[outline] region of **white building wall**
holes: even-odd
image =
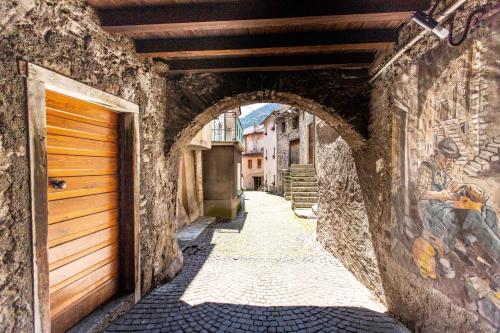
[[[264,185],[266,190],[270,192],[276,192],[277,178],[277,158],[276,147],[277,143],[275,119],[275,115],[271,115],[263,122],[264,128],[264,138],[263,142],[264,152]]]

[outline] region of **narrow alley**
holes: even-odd
[[[0,9],[0,333],[203,332],[353,332],[500,333],[500,61],[500,4],[498,0],[307,0],[1,0]]]
[[[108,327],[108,332],[134,331],[165,332],[409,332],[402,325],[384,313],[385,309],[342,265],[339,261],[324,250],[313,238],[313,222],[295,217],[287,202],[281,197],[262,192],[245,192],[245,211],[231,222],[219,222],[208,226],[200,236],[184,250],[184,266],[176,278],[153,291],[124,315]]]

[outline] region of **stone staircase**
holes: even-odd
[[[465,166],[463,170],[467,175],[474,177],[483,172],[490,170],[493,164],[494,163],[500,161],[500,136],[498,136],[493,139],[493,141],[485,146],[485,148],[480,150],[479,154],[472,160],[468,162]]]
[[[436,133],[438,141],[446,137],[452,139],[457,145],[462,155],[455,163],[459,165],[464,165],[467,163],[467,159],[464,153],[466,150],[465,144],[464,144],[459,132],[459,129],[457,125],[453,123],[448,123],[448,121],[444,121],[442,126],[440,126]],[[443,128],[443,126],[446,126],[446,132]]]
[[[290,170],[283,170],[284,188],[284,197],[287,201],[291,200],[291,185]]]
[[[292,164],[290,173],[291,185],[292,209],[301,208],[312,208],[313,205],[317,203],[317,183],[314,165],[310,164]]]

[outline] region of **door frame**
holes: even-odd
[[[315,126],[314,119],[312,122],[307,125],[308,133],[308,137],[307,156],[307,163],[310,164],[315,164]]]
[[[120,177],[120,209],[119,213],[120,245],[120,292],[130,295],[136,304],[141,297],[139,229],[140,229],[139,203],[140,191],[140,156],[139,109],[138,105],[26,61],[18,61],[19,73],[26,78],[30,181],[33,266],[33,319],[35,332],[50,332],[51,327],[49,291],[49,275],[47,237],[48,233],[47,168],[46,127],[46,103],[45,90],[51,90],[88,102],[100,105],[119,113]]]
[[[300,138],[296,138],[296,139],[289,140],[289,161],[288,165],[290,168],[292,164],[300,164]],[[298,162],[296,163],[292,163],[292,143],[294,143],[298,145]]]

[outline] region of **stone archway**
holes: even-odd
[[[337,131],[342,138],[350,145],[351,149],[358,150],[363,146],[365,139],[346,121],[331,108],[328,108],[310,99],[302,97],[293,93],[269,90],[267,91],[255,91],[244,93],[229,97],[226,97],[203,111],[194,117],[190,123],[177,134],[175,142],[170,149],[170,153],[174,152],[185,145],[204,125],[224,112],[237,107],[255,103],[276,103],[285,104],[305,110],[321,119]]]
[[[190,137],[214,116],[221,113],[223,108],[264,101],[274,101],[295,105],[307,109],[314,109],[317,115],[331,125],[335,126],[357,149],[362,150],[364,138],[368,137],[369,99],[366,70],[343,70],[331,70],[284,72],[192,74],[169,77],[165,86],[166,113],[163,118],[164,133],[159,134],[164,144],[162,161],[148,160],[145,168],[160,178],[162,185],[153,196],[160,198],[162,204],[152,207],[152,216],[158,216],[162,222],[150,224],[146,215],[143,220],[147,226],[141,236],[141,261],[144,262],[142,276],[142,290],[146,291],[166,280],[170,279],[182,266],[182,257],[175,241],[175,218],[178,166],[181,149]],[[153,179],[145,179],[144,184],[153,182]],[[147,113],[142,120],[148,118]]]
[[[176,133],[174,142],[168,149],[169,172],[168,176],[171,184],[175,186],[178,175],[178,167],[181,155],[183,149],[203,126],[224,112],[237,107],[259,102],[264,102],[286,104],[308,112],[323,120],[323,126],[322,132],[329,137],[325,142],[325,146],[328,150],[327,154],[341,154],[342,158],[338,159],[339,163],[330,165],[328,158],[323,160],[321,178],[319,203],[323,202],[324,208],[320,213],[321,233],[321,241],[325,247],[338,256],[353,273],[381,299],[384,299],[384,292],[378,267],[378,262],[372,241],[371,229],[368,220],[368,215],[365,210],[363,191],[358,178],[358,159],[363,155],[362,151],[366,141],[345,119],[335,112],[333,108],[329,108],[313,100],[298,95],[294,93],[270,90],[246,92],[223,98],[199,113],[195,114],[185,126]],[[328,235],[334,232],[343,235],[352,242],[357,243],[352,246],[347,244],[339,244],[339,246],[331,246],[332,238]],[[363,250],[356,263],[351,262],[356,255],[352,255],[349,251],[358,251]],[[336,219],[342,219],[344,223],[338,228],[334,229],[332,221]],[[169,211],[170,221],[175,220],[175,206]],[[347,194],[339,195],[335,192],[345,190]],[[356,233],[356,236],[345,235],[349,232]],[[347,215],[340,211],[347,210]],[[342,246],[348,250],[342,251]]]

